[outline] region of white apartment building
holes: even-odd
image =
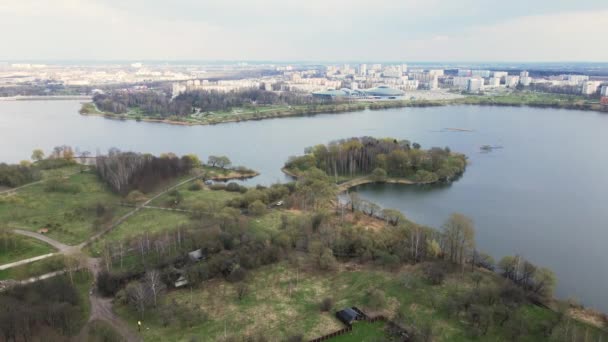
[[[459,77],[467,77],[471,76],[471,70],[469,69],[459,69],[457,75]]]
[[[500,85],[501,78],[494,77],[490,77],[489,80],[488,86],[491,87],[499,87]]]
[[[438,76],[436,77],[443,76],[444,76],[444,70],[442,69],[430,69],[428,72],[429,75],[434,76]]]
[[[474,77],[479,77],[486,78],[490,77],[491,72],[489,71],[491,70],[472,70],[471,72],[471,76]]]
[[[508,72],[502,71],[494,71],[492,74],[493,77],[495,78],[502,79],[506,78],[507,75],[508,77]]]
[[[484,82],[483,79],[479,78],[469,78],[467,82],[467,92],[474,93],[478,92],[483,90],[484,86]]]
[[[603,96],[608,97],[608,85],[605,85],[601,87],[601,91],[600,92],[601,96]]]
[[[592,95],[596,93],[601,83],[598,81],[587,81],[582,83],[581,93],[584,95]]]
[[[516,87],[520,80],[520,78],[519,76],[511,75],[507,75],[505,78],[505,83],[506,87],[511,88],[512,88]]]
[[[470,77],[453,77],[451,82],[453,86],[454,87],[460,89],[467,89],[468,85],[468,81],[470,80]]]

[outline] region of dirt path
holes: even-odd
[[[44,242],[52,246],[62,253],[73,251],[78,249],[77,246],[72,246],[64,244],[45,235],[38,233],[26,230],[20,229],[13,229],[14,233],[30,237]]]
[[[43,255],[21,260],[16,262],[0,265],[0,271],[30,263],[48,258],[49,257],[56,255],[58,253],[51,253]]]
[[[134,341],[135,342],[143,340],[140,335],[123,320],[119,316],[115,314],[112,308],[112,298],[104,298],[99,295],[95,289],[95,282],[89,294],[90,306],[91,310],[89,319],[87,323],[80,332],[78,340],[83,341],[88,337],[89,324],[94,321],[99,320],[107,322],[116,332],[122,336],[125,341]],[[101,258],[87,258],[87,268],[89,269],[96,280],[101,268]]]

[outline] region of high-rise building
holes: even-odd
[[[366,74],[367,76],[367,64],[360,64],[359,67],[359,75],[365,76]]]
[[[598,87],[600,86],[600,82],[596,81],[586,81],[582,83],[581,93],[585,95],[592,95],[596,93],[597,93]]]
[[[520,78],[519,76],[511,75],[512,76],[507,75],[505,78],[505,83],[506,87],[511,88],[512,88],[516,87],[520,80]]]
[[[608,97],[608,85],[603,85],[601,88],[601,93],[600,91],[601,96],[605,96]]]
[[[467,82],[467,92],[474,93],[483,90],[484,81],[480,78],[469,78]]]
[[[458,77],[467,77],[471,76],[471,70],[469,69],[458,69],[458,74],[457,72]]]
[[[527,71],[521,71],[520,74],[520,79],[525,77],[529,77],[529,72]]]
[[[492,76],[499,79],[504,79],[507,75],[508,77],[508,72],[502,71],[494,71],[492,74]]]
[[[491,70],[472,70],[471,72],[471,76],[474,77],[479,77],[486,78],[490,77],[491,72],[489,71]]]
[[[489,81],[488,85],[491,87],[496,87],[500,86],[500,83],[501,79],[496,77],[492,77],[488,79],[490,80]]]

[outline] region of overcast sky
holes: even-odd
[[[394,61],[608,61],[608,0],[304,0],[16,0],[0,0],[0,60],[45,60],[52,59],[87,60],[233,60]]]

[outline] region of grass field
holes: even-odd
[[[5,280],[9,279],[16,280],[24,280],[33,277],[39,276],[48,273],[64,269],[65,268],[64,257],[60,255],[56,255],[24,265],[19,266],[0,271],[0,280]]]
[[[8,237],[9,241],[6,246],[2,242],[2,237],[0,237],[0,265],[38,256],[54,252],[54,248],[47,244],[38,240],[15,234],[9,234]]]
[[[115,218],[124,213],[128,209],[115,206],[121,198],[109,191],[105,185],[101,183],[93,173],[85,172],[71,176],[66,180],[66,184],[78,188],[78,193],[47,191],[43,182],[23,189],[14,194],[0,197],[0,222],[12,228],[18,228],[35,231],[41,228],[49,228],[49,236],[55,239],[68,244],[75,244],[81,242],[94,233],[98,227],[95,224],[95,210],[98,202],[115,208]]]
[[[469,273],[451,275],[443,285],[432,286],[420,278],[415,267],[405,267],[397,272],[380,271],[355,265],[343,266],[340,272],[330,274],[307,271],[305,266],[297,272],[286,262],[253,271],[248,277],[245,295],[239,300],[237,293],[239,285],[220,280],[213,280],[202,284],[200,288],[170,291],[163,300],[164,306],[156,310],[148,310],[143,320],[145,327],[144,337],[146,341],[188,341],[194,338],[205,341],[224,340],[224,336],[238,338],[263,336],[283,341],[291,336],[301,335],[308,340],[344,328],[334,316],[334,312],[345,307],[358,306],[369,315],[382,314],[392,318],[399,310],[405,317],[405,323],[432,324],[437,341],[468,341],[472,339],[467,322],[455,316],[450,317],[441,309],[440,302],[457,291],[463,291],[475,285]],[[541,332],[541,321],[556,314],[548,310],[532,305],[524,305],[518,310],[533,327],[520,341],[537,341],[545,339]],[[361,325],[361,329],[334,341],[354,341],[371,340],[383,334],[380,325]],[[489,330],[487,335],[477,340],[510,341],[507,329],[494,324]],[[373,308],[367,291],[380,288],[386,294],[386,302],[382,308]],[[196,319],[185,324],[167,323],[167,311],[183,313]],[[130,307],[118,305],[117,312],[133,324],[141,316]],[[334,308],[329,312],[321,312],[318,305],[326,296],[335,300]],[[484,272],[481,283],[491,283],[503,281],[498,275]],[[411,275],[417,285],[405,287],[403,279],[407,275]],[[588,333],[591,340],[597,340],[600,331],[590,327]],[[579,324],[580,331],[584,332],[586,327]]]
[[[210,190],[206,187],[200,190],[193,191],[188,189],[191,183],[188,183],[181,186],[177,189],[180,193],[182,197],[182,201],[174,207],[176,208],[191,209],[197,204],[203,203],[210,204],[212,203],[218,205],[223,206],[225,202],[240,195],[240,193],[221,190]],[[165,207],[174,206],[171,200],[171,196],[167,193],[154,200],[150,205]]]

